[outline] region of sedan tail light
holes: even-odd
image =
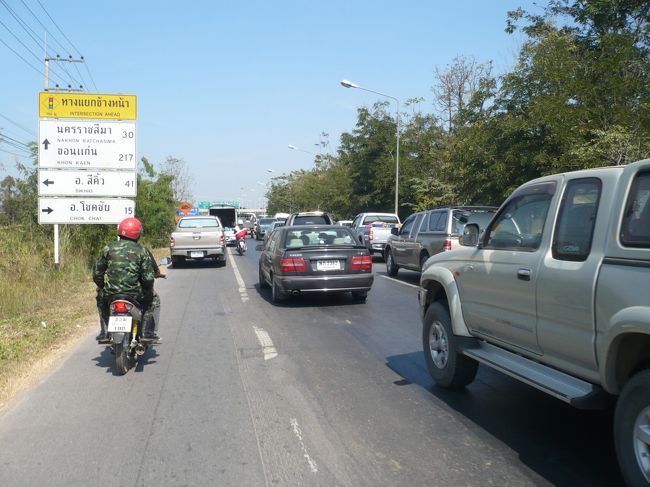
[[[368,240],[371,241],[373,240],[373,231],[371,227],[369,230],[368,236]]]
[[[303,258],[283,258],[280,264],[281,270],[284,274],[284,272],[302,272],[306,271],[307,267],[306,262]]]
[[[444,251],[448,251],[452,249],[452,243],[451,239],[446,239],[443,245],[443,249]]]
[[[372,257],[368,255],[364,256],[356,256],[352,257],[351,264],[351,270],[372,270]]]

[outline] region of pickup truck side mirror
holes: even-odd
[[[392,227],[391,230],[391,234],[396,236],[399,235],[399,229],[396,227]]]
[[[473,223],[469,224],[466,224],[463,230],[463,233],[460,239],[461,245],[466,246],[477,246],[479,242],[479,234],[480,232],[478,224]]]

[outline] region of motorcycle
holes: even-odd
[[[142,337],[143,331],[143,310],[132,299],[128,298],[118,298],[111,302],[109,309],[109,317],[107,326],[107,330],[112,348],[115,355],[116,370],[120,375],[124,375],[134,365],[138,358],[143,355],[148,347],[152,344],[153,340],[146,340]]]
[[[239,254],[241,256],[246,252],[247,248],[247,246],[245,240],[242,238],[241,238],[237,240],[237,245],[236,247]]]
[[[245,240],[247,233],[247,229],[243,229],[236,233],[235,238],[236,236],[236,247],[239,254],[241,256],[246,252],[247,248]]]

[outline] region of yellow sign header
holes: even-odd
[[[137,96],[131,95],[93,94],[49,92],[39,92],[39,118],[63,118],[133,120],[137,120]]]

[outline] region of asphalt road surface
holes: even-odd
[[[231,255],[224,269],[203,262],[167,270],[168,279],[157,283],[163,306],[160,328],[164,343],[148,350],[136,367],[123,376],[115,375],[110,350],[93,342],[94,333],[84,338],[63,363],[0,417],[0,486],[213,486],[295,486],[443,486],[526,485],[609,486],[622,484],[613,449],[611,412],[581,412],[483,366],[475,382],[463,391],[449,392],[436,387],[424,367],[416,291],[419,274],[400,270],[396,279],[387,278],[383,263],[375,263],[375,283],[365,304],[354,303],[351,297],[299,297],[277,307],[270,302],[270,291],[258,289],[257,253],[251,240],[246,256]]]

